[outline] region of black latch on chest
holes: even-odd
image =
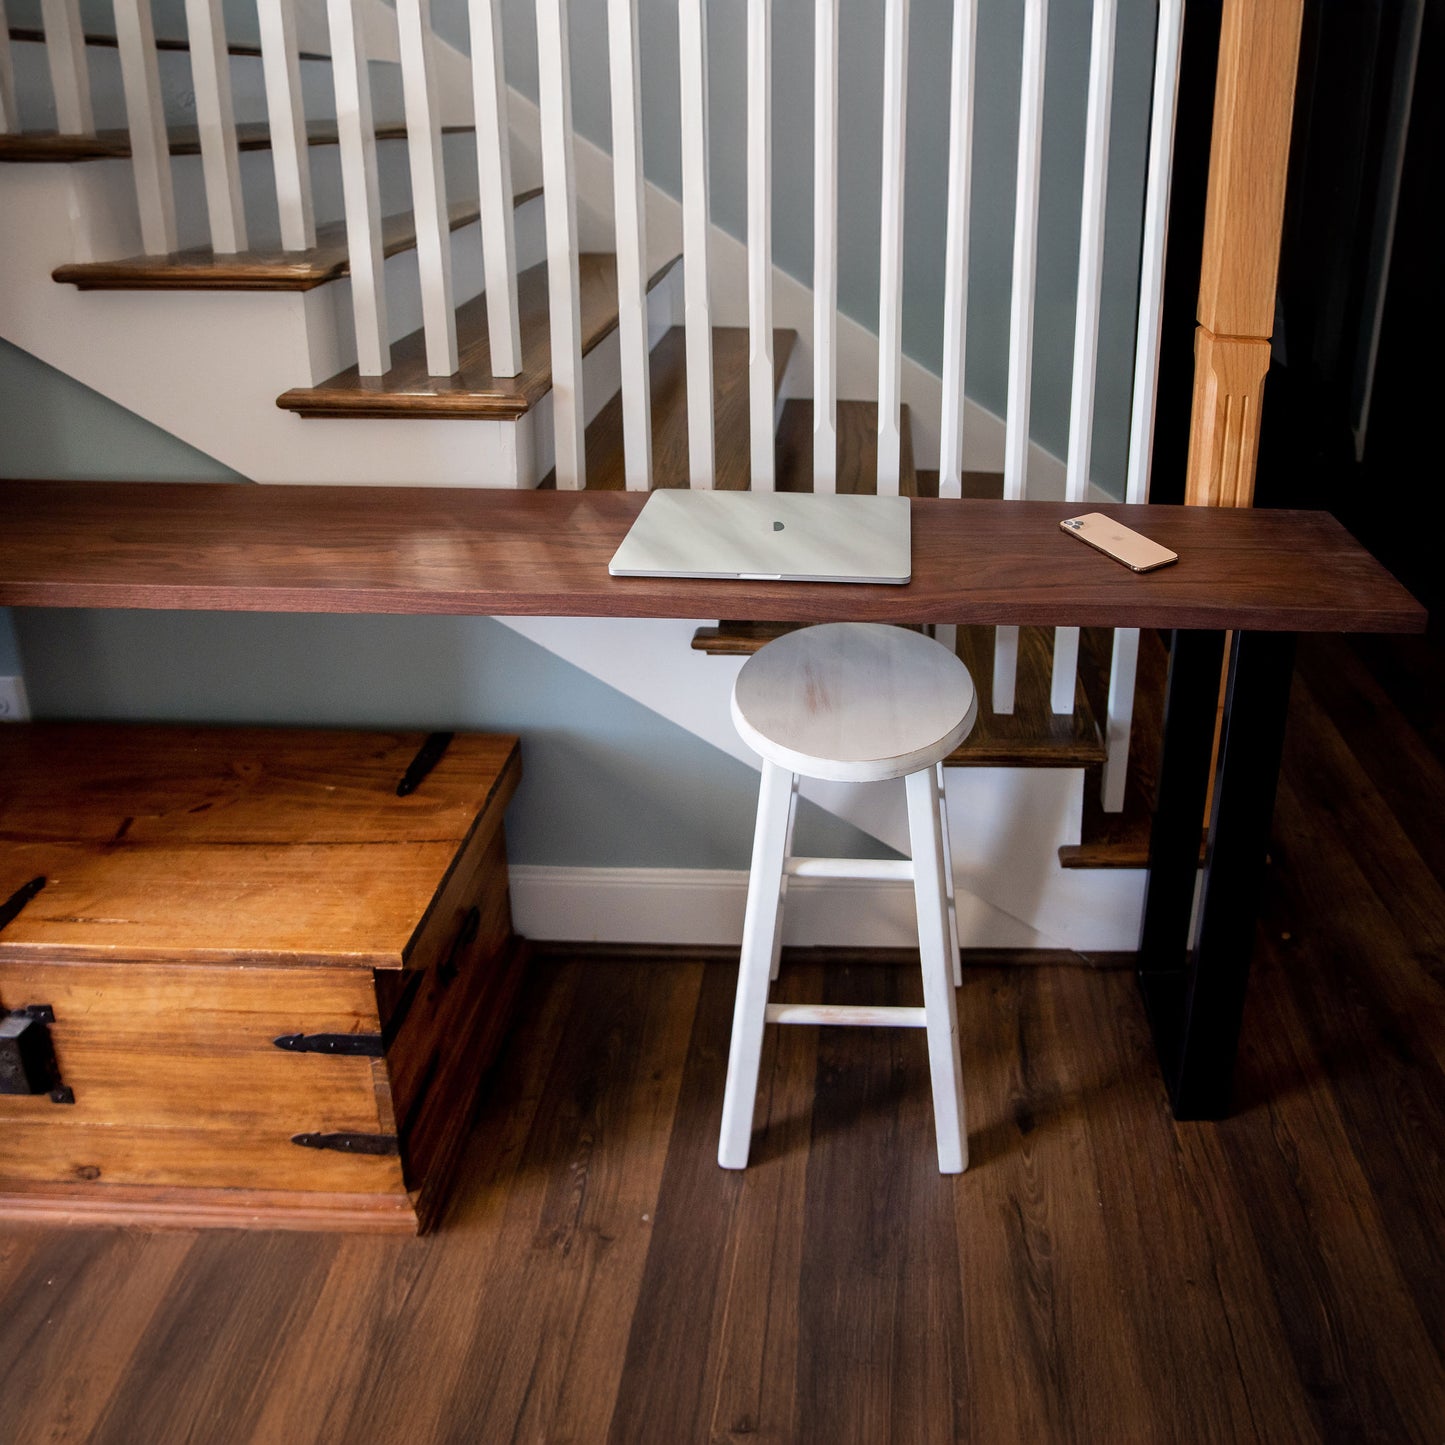
[[[48,1025],[55,1020],[51,1005],[27,1005],[9,1012],[0,1011],[0,1094],[26,1096],[48,1095],[53,1103],[74,1104],[74,1092],[61,1082]]]

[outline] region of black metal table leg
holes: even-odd
[[[1222,648],[1219,633],[1176,633],[1172,639],[1163,746],[1139,959],[1139,977],[1162,1070],[1177,1119],[1220,1118],[1227,1112],[1284,735],[1294,653],[1293,634],[1236,633],[1233,640],[1204,868],[1192,946],[1189,933]]]

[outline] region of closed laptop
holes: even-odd
[[[905,584],[911,577],[910,502],[904,497],[802,493],[741,492],[683,489],[652,492],[608,566],[612,576],[625,576]]]

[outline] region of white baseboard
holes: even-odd
[[[575,868],[519,865],[509,868],[514,925],[520,934],[537,940],[739,946],[748,879],[746,871],[648,868]],[[916,947],[911,884],[795,879],[789,886],[783,940],[790,946]],[[1125,950],[1137,947],[1136,922],[1121,928],[1093,928],[1065,939],[1043,932],[962,890],[958,899],[960,942],[964,948],[1021,949],[1071,947],[1083,950]],[[1131,893],[1141,889],[1140,875],[1121,870],[1107,875],[1091,874],[1094,883]]]

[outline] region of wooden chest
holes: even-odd
[[[0,1217],[124,1222],[425,1230],[437,1219],[447,1176],[462,1149],[482,1078],[501,1042],[520,980],[522,949],[511,931],[502,818],[521,771],[515,737],[38,724],[0,727]]]

